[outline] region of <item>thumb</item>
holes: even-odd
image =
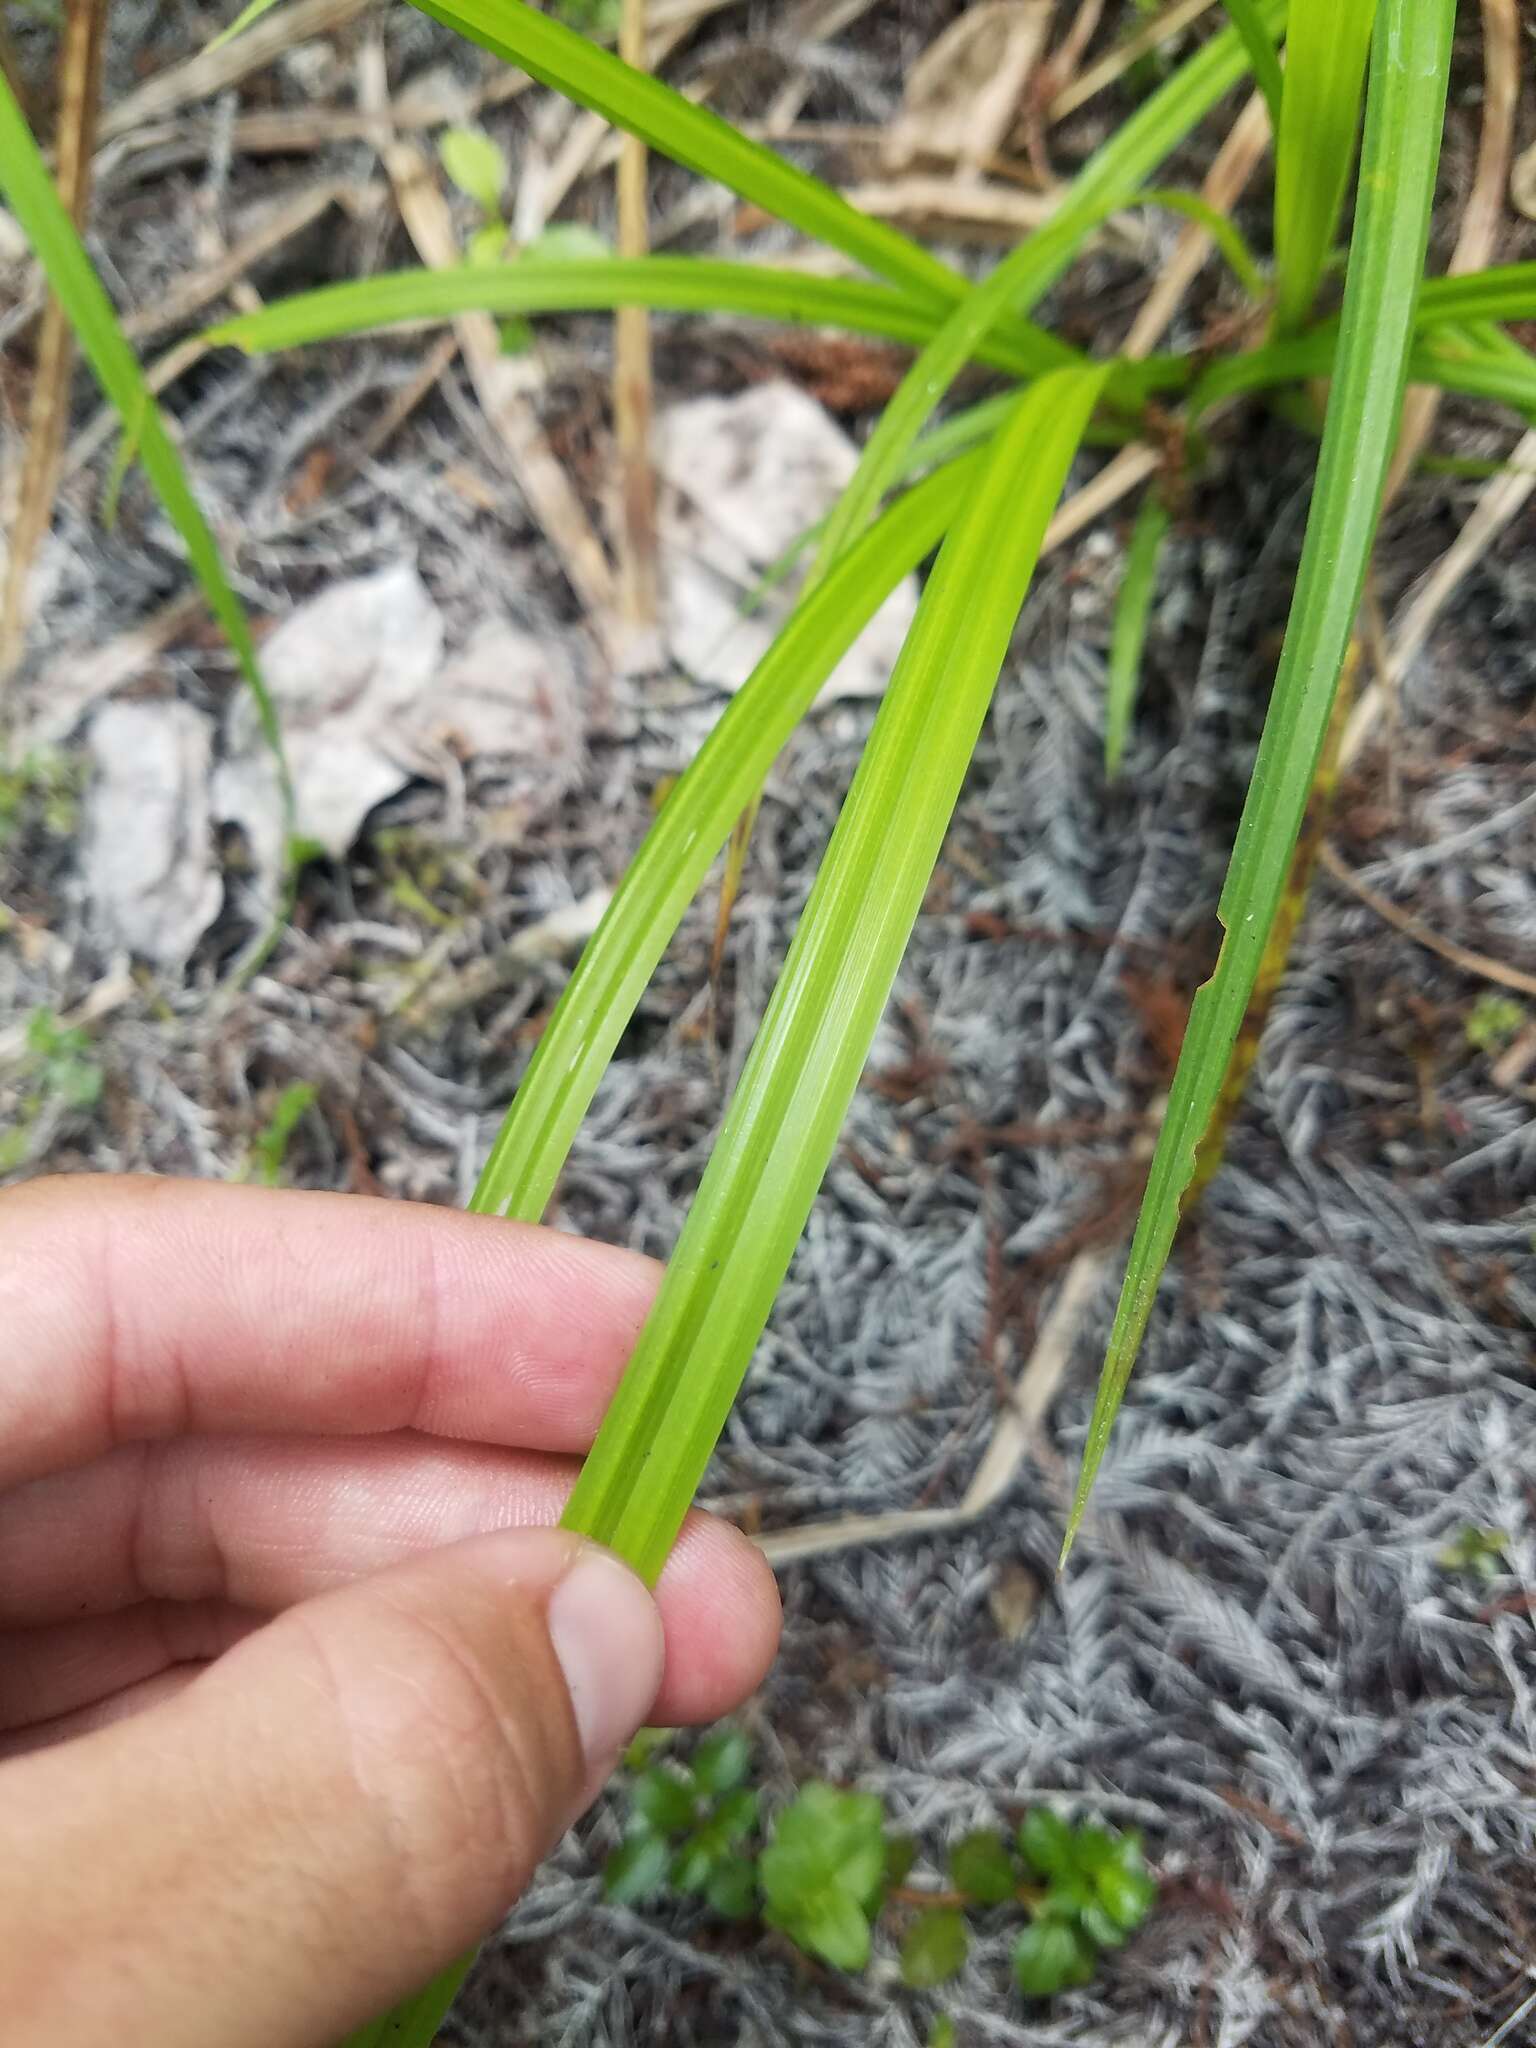
[[[289,1611],[240,1644],[181,1693],[136,1717],[0,1769],[0,1982],[6,1986],[7,2043],[94,2048],[142,2038],[161,2048],[324,2048],[417,1988],[496,1924],[533,1869],[593,1796],[656,1697],[664,1662],[660,1618],[641,1582],[612,1556],[562,1531],[502,1531],[428,1554]]]

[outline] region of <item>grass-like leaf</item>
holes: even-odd
[[[832,325],[921,347],[944,317],[939,306],[883,284],[686,256],[549,261],[529,256],[504,264],[384,274],[305,292],[219,324],[202,337],[208,344],[232,344],[259,354],[423,320],[441,321],[475,310],[504,316],[612,310],[625,305],[680,313],[727,313],[797,325]],[[1083,360],[1079,353],[1039,328],[1022,324],[985,338],[977,359],[1022,378]]]
[[[1288,966],[1293,943],[1306,911],[1315,867],[1330,822],[1337,784],[1339,751],[1354,696],[1353,677],[1359,663],[1358,638],[1350,645],[1284,890],[1232,1050],[1214,1111],[1198,1145],[1194,1172],[1184,1204],[1186,1213],[1217,1173],[1224,1157],[1228,1134],[1240,1108],[1274,1000]]]
[[[966,281],[910,238],[858,210],[834,190],[644,72],[630,66],[554,18],[516,0],[412,0],[415,5],[448,28],[642,139],[669,158],[721,183],[764,210],[919,297],[943,303],[958,300],[966,290]]]
[[[1295,331],[1309,315],[1332,246],[1355,154],[1365,73],[1377,0],[1290,0],[1286,36],[1287,61],[1277,137],[1274,230],[1277,271],[1277,322],[1281,332]]]
[[[1222,0],[1225,10],[1246,45],[1255,82],[1265,98],[1273,133],[1279,133],[1283,92],[1283,76],[1272,37],[1253,0]]]
[[[1417,314],[1422,328],[1442,322],[1517,321],[1536,318],[1536,262],[1499,266],[1425,281]]]
[[[1017,246],[959,305],[923,350],[884,409],[862,453],[857,470],[830,515],[818,549],[817,564],[828,562],[869,521],[880,498],[899,474],[915,441],[959,372],[1005,313],[1027,314],[1070,265],[1088,234],[1112,211],[1132,199],[1154,169],[1247,70],[1247,51],[1236,28],[1228,28],[1212,39],[1111,135],[1076,175],[1051,219]],[[1254,0],[1266,24],[1274,28],[1284,12],[1284,0]]]
[[[280,4],[280,0],[248,0],[248,3],[224,29],[216,34],[204,47],[204,55],[216,51],[245,33],[276,6]]]
[[[566,1524],[610,1545],[652,1581],[662,1566],[727,1416],[829,1160],[939,851],[1052,512],[1104,380],[1103,370],[1056,371],[1029,388],[988,451],[937,559],[807,906],[656,1302],[567,1509]]]
[[[1400,416],[1444,118],[1454,0],[1381,0],[1373,47],[1360,186],[1334,373],[1309,520],[1279,668],[1220,906],[1224,940],[1214,975],[1196,996],[1140,1216],[1090,1425],[1063,1556],[1076,1531],[1149,1316],[1192,1176],[1198,1144],[1210,1121],[1285,889],[1358,607]]]
[[[1507,405],[1528,419],[1536,409],[1536,359],[1506,336],[1497,335],[1498,345],[1490,345],[1491,338],[1449,323],[1431,328],[1414,344],[1407,364],[1407,381]],[[1337,330],[1330,327],[1292,341],[1275,342],[1211,365],[1201,377],[1191,398],[1189,412],[1193,421],[1220,400],[1248,392],[1330,376],[1339,344]]]
[[[1108,668],[1104,745],[1105,773],[1111,780],[1117,775],[1139,686],[1143,651],[1160,552],[1170,524],[1168,512],[1155,488],[1143,500],[1132,532],[1115,609]]]
[[[979,458],[951,463],[898,500],[799,606],[668,797],[555,1008],[485,1165],[471,1207],[536,1222],[544,1211],[581,1119],[656,964],[737,818],[836,664],[892,589],[932,550],[976,483]]]
[[[4,76],[0,70],[0,186],[70,322],[79,345],[106,397],[117,410],[136,457],[182,540],[193,571],[232,648],[255,703],[263,736],[277,764],[286,809],[291,823],[292,797],[275,707],[264,684],[246,614],[225,573],[218,546],[193,493],[181,459],[97,273],[52,184],[44,159]]]

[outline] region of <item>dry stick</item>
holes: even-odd
[[[1340,765],[1341,773],[1351,765],[1456,588],[1536,489],[1536,428],[1527,431],[1512,453],[1506,470],[1487,484],[1458,536],[1400,613],[1394,629],[1386,672],[1365,692],[1352,717],[1341,746]]]
[[[1060,194],[957,181],[944,175],[913,173],[895,179],[868,182],[843,189],[843,196],[853,205],[877,218],[918,225],[934,225],[950,236],[969,230],[979,240],[1010,243],[1039,227],[1057,210]]]
[[[1051,123],[1065,118],[1130,69],[1140,58],[1189,25],[1214,4],[1214,0],[1175,0],[1164,12],[1125,39],[1056,95],[1046,110]]]
[[[309,225],[335,203],[357,214],[378,200],[377,189],[354,181],[336,181],[307,189],[271,214],[259,227],[204,268],[181,281],[166,297],[122,322],[129,339],[144,339],[181,322],[243,281],[252,266]],[[68,478],[93,458],[121,423],[113,407],[102,407],[70,445],[64,458],[63,473]],[[191,336],[176,344],[145,370],[146,384],[156,396],[208,351],[200,337]]]
[[[161,120],[186,105],[212,97],[268,65],[292,46],[340,29],[359,15],[370,0],[295,0],[292,5],[273,10],[241,36],[217,49],[204,51],[153,78],[115,104],[100,122],[99,139],[105,143],[151,121]]]
[[[1003,1495],[1034,1447],[1041,1426],[1070,1360],[1088,1311],[1111,1262],[1103,1248],[1080,1252],[1070,1265],[1055,1300],[999,1414],[994,1431],[961,1501],[955,1507],[896,1511],[870,1516],[851,1516],[777,1532],[755,1539],[766,1559],[776,1567],[878,1541],[955,1529],[976,1520]]]
[[[617,592],[608,558],[567,475],[552,452],[537,419],[533,401],[543,376],[534,358],[503,355],[495,322],[489,315],[477,312],[458,315],[453,326],[482,411],[500,444],[520,493],[555,551],[607,658],[617,661]],[[462,261],[447,204],[421,151],[392,134],[382,48],[370,40],[359,57],[359,100],[376,118],[375,144],[394,190],[401,217],[423,262],[431,269],[454,268]]]
[[[1167,330],[1184,295],[1215,246],[1208,230],[1193,222],[1183,228],[1171,258],[1138,313],[1129,332],[1123,352],[1133,359],[1143,359]],[[1229,214],[1250,180],[1269,143],[1271,130],[1268,106],[1262,94],[1254,92],[1216,154],[1202,187],[1202,198],[1221,214]]]
[[[68,317],[51,293],[45,303],[28,418],[27,442],[0,606],[0,686],[8,679],[22,653],[26,634],[28,586],[36,556],[51,523],[58,482],[60,456],[67,427],[74,340]],[[77,228],[82,224],[89,201],[94,133],[98,108],[106,0],[69,0],[61,49],[56,182],[59,197]]]
[[[1076,78],[1082,58],[1097,28],[1103,12],[1103,0],[1080,0],[1072,23],[1059,48],[1048,58],[1047,69],[1049,78],[1054,84],[1053,103],[1065,93]]]
[[[619,573],[621,616],[632,642],[625,652],[632,666],[647,670],[659,660],[656,480],[650,449],[653,400],[651,333],[649,309],[637,305],[618,308],[615,325],[613,399],[620,490]],[[619,256],[643,259],[648,252],[647,153],[642,139],[626,133],[620,147],[617,182]],[[647,67],[646,0],[622,0],[619,55],[638,70]]]
[[[1347,865],[1331,844],[1324,843],[1319,856],[1322,866],[1382,919],[1409,938],[1469,974],[1485,981],[1536,997],[1536,974],[1512,967],[1446,939],[1423,922],[1385,897]]]
[[[1520,82],[1519,30],[1514,0],[1482,0],[1484,98],[1478,156],[1473,181],[1447,272],[1461,275],[1484,267],[1492,260],[1510,171]],[[1384,506],[1392,502],[1430,437],[1441,402],[1440,391],[1417,386],[1406,393],[1397,445],[1385,487]]]

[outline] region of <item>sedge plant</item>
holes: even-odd
[[[1125,743],[1167,514],[1198,482],[1199,453],[1217,413],[1252,398],[1291,412],[1300,394],[1327,383],[1315,490],[1279,670],[1221,904],[1224,941],[1214,975],[1197,996],[1139,1218],[1068,1529],[1076,1530],[1191,1190],[1219,1153],[1234,1059],[1275,971],[1275,932],[1293,922],[1305,878],[1294,853],[1323,762],[1408,381],[1437,385],[1536,421],[1536,361],[1506,330],[1536,313],[1536,265],[1514,265],[1444,280],[1422,276],[1447,91],[1453,0],[1226,0],[1227,21],[1102,143],[1064,192],[1054,215],[978,282],[559,19],[514,0],[412,0],[441,23],[788,224],[865,273],[850,279],[691,257],[516,259],[371,278],[303,294],[219,326],[204,339],[265,352],[479,310],[510,320],[629,305],[844,327],[910,346],[915,361],[864,445],[855,474],[812,540],[813,568],[789,621],[664,804],[546,1027],[474,1194],[475,1209],[536,1221],[548,1204],[581,1119],[663,950],[784,742],[853,638],[894,585],[937,550],[913,624],[648,1323],[569,1506],[567,1525],[608,1543],[654,1580],[702,1476],[825,1171],[940,847],[1056,503],[1084,451],[1155,431],[1195,466],[1139,514],[1123,589],[1105,746],[1114,763]],[[1132,361],[1070,345],[1035,316],[1111,213],[1139,203],[1176,204],[1212,230],[1248,303],[1250,346]],[[1149,183],[1176,150],[1251,75],[1272,107],[1276,138],[1273,256],[1267,270],[1190,195]],[[350,2048],[424,2048],[468,1965],[459,1962],[410,2004],[360,2030]],[[1004,381],[999,395],[937,421],[944,396],[972,365]],[[1347,252],[1338,245],[1359,158]]]

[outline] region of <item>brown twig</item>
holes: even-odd
[[[495,322],[488,314],[461,313],[452,323],[481,408],[505,456],[515,483],[555,552],[605,654],[616,660],[617,592],[609,560],[571,482],[551,450],[537,418],[533,401],[542,379],[534,357],[509,358],[502,353]],[[421,150],[396,136],[392,128],[382,49],[371,41],[360,54],[360,101],[375,118],[375,144],[393,188],[400,214],[423,262],[431,268],[455,267],[462,259],[447,202]]]
[[[1370,885],[1347,864],[1330,844],[1325,843],[1319,853],[1320,864],[1382,919],[1416,943],[1476,978],[1536,997],[1536,974],[1515,968],[1442,937],[1419,918],[1402,909]]]
[[[1386,669],[1362,696],[1347,727],[1340,753],[1341,773],[1349,768],[1455,590],[1536,489],[1536,428],[1524,434],[1503,473],[1487,484],[1457,537],[1399,615],[1393,633]]]
[[[44,309],[28,421],[27,445],[10,539],[3,596],[0,600],[0,685],[14,669],[25,641],[28,586],[37,553],[51,524],[68,413],[69,386],[74,357],[73,333],[63,308],[50,293]],[[81,225],[89,200],[92,155],[99,102],[105,0],[69,0],[60,55],[60,104],[57,127],[56,191],[75,226]]]
[[[1054,96],[1047,109],[1048,121],[1060,121],[1118,79],[1142,57],[1188,26],[1213,5],[1215,0],[1172,0],[1172,5],[1123,40]]]
[[[212,97],[267,66],[292,46],[337,31],[357,17],[370,0],[294,0],[294,4],[274,10],[233,41],[200,53],[154,77],[116,103],[99,122],[99,138],[104,144],[152,121],[159,120],[192,103]]]
[[[1183,228],[1172,256],[1139,311],[1127,337],[1123,353],[1140,361],[1154,348],[1171,323],[1186,291],[1208,258],[1215,243],[1207,230],[1193,221]],[[1269,145],[1271,129],[1267,104],[1261,92],[1253,94],[1221,146],[1202,185],[1202,198],[1215,210],[1229,215]]]

